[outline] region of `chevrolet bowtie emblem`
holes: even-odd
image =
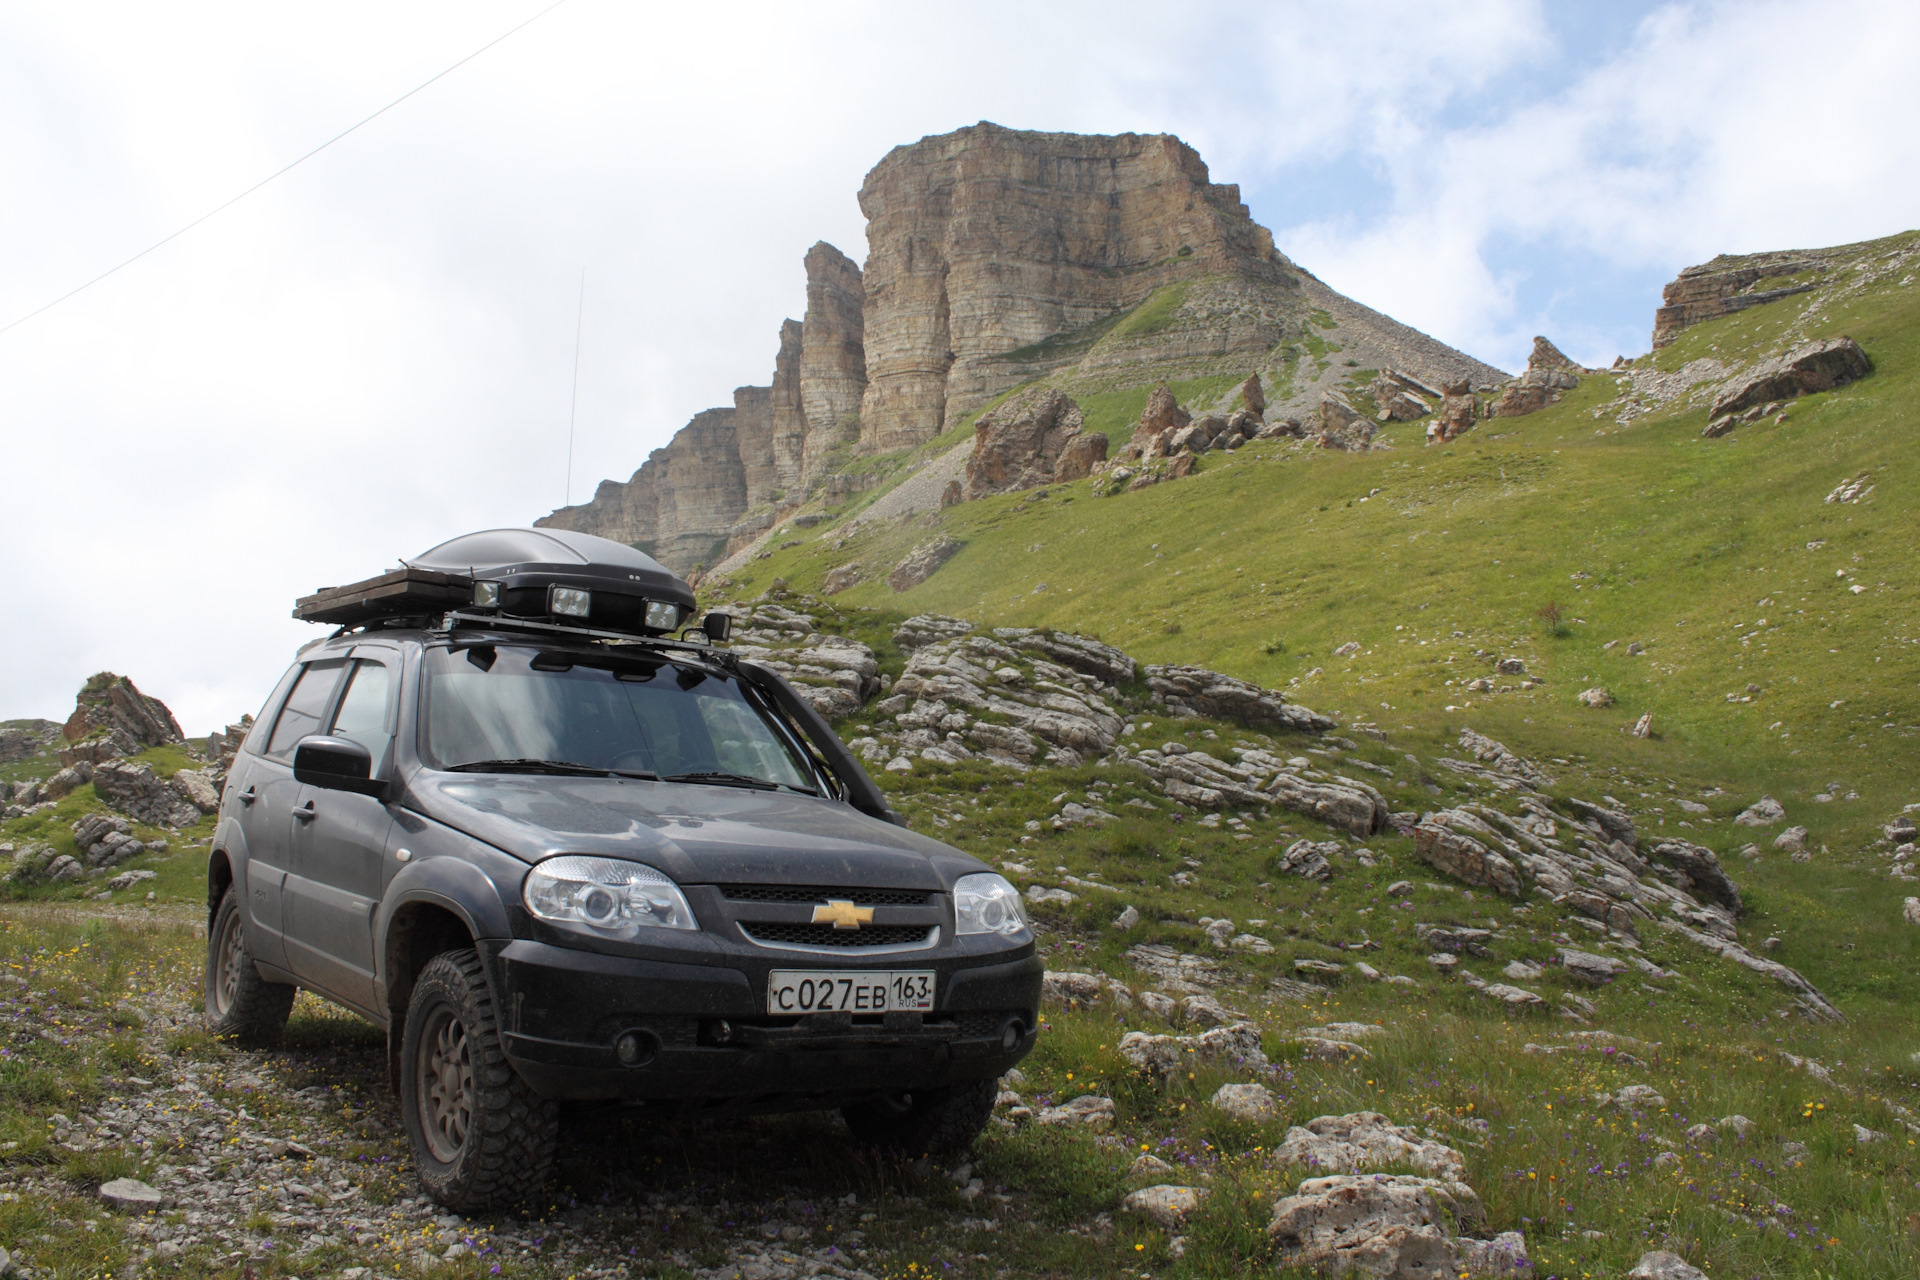
[[[830,923],[839,930],[857,929],[863,924],[871,924],[874,914],[873,908],[857,906],[850,900],[829,900],[826,904],[813,907],[812,924]]]

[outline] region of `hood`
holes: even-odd
[[[423,771],[410,784],[406,806],[530,863],[563,853],[593,854],[647,863],[683,884],[736,883],[943,889],[957,876],[990,868],[970,855],[830,800],[797,794],[703,784],[654,782],[637,779],[455,774]]]

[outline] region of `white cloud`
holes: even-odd
[[[16,586],[0,669],[0,714],[64,715],[85,675],[107,666],[131,675],[200,731],[255,707],[307,629],[285,617],[295,594],[369,573],[455,532],[536,517],[562,500],[576,286],[588,270],[573,496],[632,470],[691,415],[770,373],[779,320],[802,309],[801,253],[820,237],[862,257],[859,180],[890,147],[987,118],[1018,128],[1178,133],[1201,150],[1219,181],[1238,181],[1292,253],[1340,288],[1482,354],[1503,354],[1530,323],[1489,244],[1519,238],[1635,264],[1882,232],[1912,199],[1911,91],[1894,71],[1914,20],[1896,9],[1838,18],[1886,38],[1807,42],[1806,24],[1833,22],[1834,6],[1675,10],[1651,19],[1629,50],[1541,96],[1532,72],[1561,54],[1538,0],[1455,5],[641,6],[575,0],[223,215],[0,341],[6,471],[0,530]],[[432,5],[19,7],[0,20],[0,324],[200,214],[535,11],[536,3]],[[1304,226],[1300,209],[1339,207],[1339,175],[1364,175],[1380,204]]]

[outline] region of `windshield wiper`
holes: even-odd
[[[524,758],[514,758],[471,762],[450,766],[448,772],[517,772],[577,776],[605,777],[617,772],[609,769],[562,761]]]
[[[665,776],[661,780],[672,782],[685,782],[735,786],[759,790],[779,790],[784,784],[727,771],[699,771]],[[805,794],[815,794],[812,790],[796,787],[789,787]]]

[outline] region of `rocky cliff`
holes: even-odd
[[[736,390],[733,409],[708,409],[624,482],[603,481],[590,502],[558,511],[535,523],[590,532],[639,546],[682,572],[737,551],[796,511],[811,492],[836,501],[860,486],[833,468],[851,450],[876,454],[922,445],[1010,389],[1044,379],[1073,393],[1151,386],[1163,380],[1261,372],[1275,391],[1276,408],[1309,404],[1362,368],[1394,367],[1434,383],[1463,380],[1490,387],[1506,375],[1335,292],[1277,252],[1269,232],[1254,222],[1235,185],[1214,183],[1200,155],[1171,135],[1092,136],[1018,131],[984,123],[894,149],[868,174],[859,194],[870,242],[865,269],[825,242],[806,254],[807,305],[803,321],[784,323],[771,384]]]

